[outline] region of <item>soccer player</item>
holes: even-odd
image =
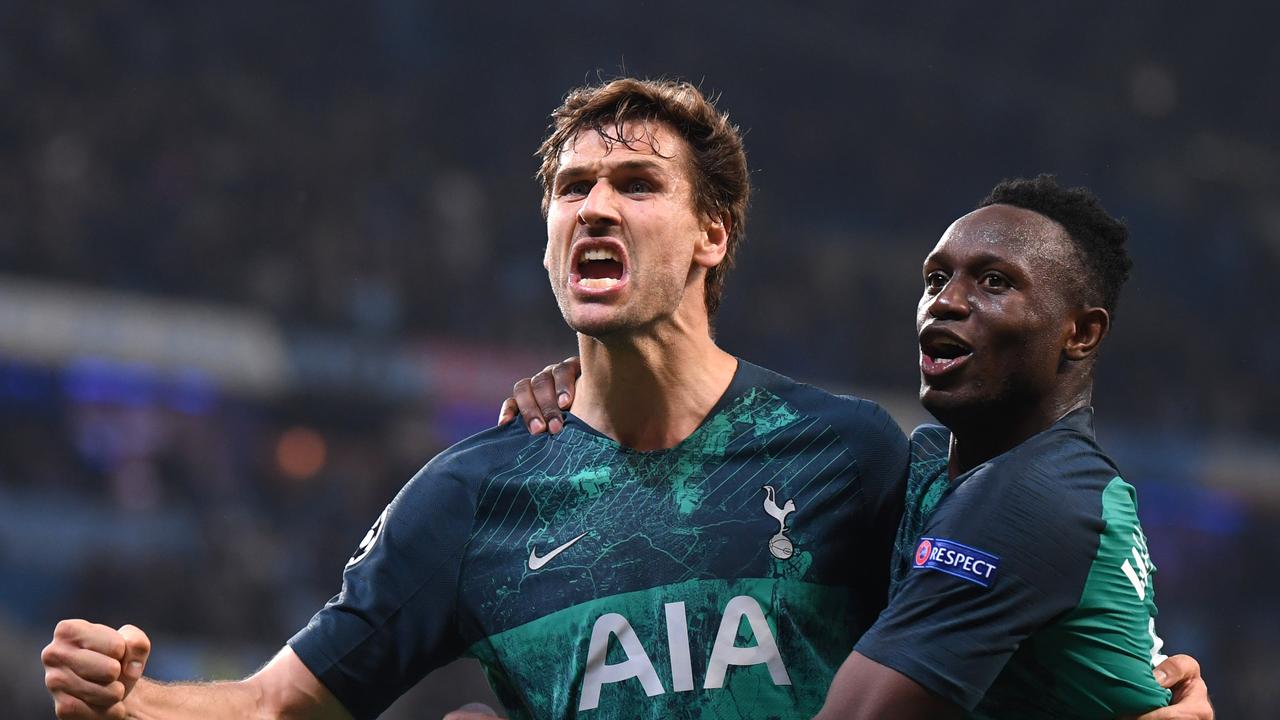
[[[750,183],[738,130],[690,84],[625,79],[571,92],[553,116],[553,131],[541,148],[547,239],[544,262],[560,311],[578,335],[582,372],[574,413],[548,434],[531,436],[515,425],[486,431],[443,452],[413,478],[384,511],[345,568],[341,592],[261,670],[239,683],[161,685],[141,678],[150,644],[142,630],[64,620],[42,655],[59,718],[374,717],[427,672],[464,654],[479,658],[510,716],[525,718],[807,717],[818,711],[835,671],[884,605],[895,530],[905,490],[908,440],[882,409],[867,401],[831,396],[735,358],[714,345],[709,327],[733,252],[742,234]]]
[[[822,718],[945,718],[967,713],[977,718],[1108,718],[1165,706],[1169,693],[1156,683],[1150,671],[1163,657],[1155,630],[1154,569],[1137,515],[1135,494],[1094,438],[1092,401],[1093,371],[1131,265],[1124,246],[1128,231],[1084,188],[1064,189],[1050,176],[1001,183],[970,213],[953,223],[923,263],[924,289],[917,311],[922,403],[946,428],[923,426],[912,437],[921,451],[914,466],[911,507],[943,498],[927,517],[921,535],[898,566],[890,605],[839,672]]]
[[[1163,660],[1154,627],[1153,568],[1136,514],[1134,494],[1092,436],[1092,371],[1130,265],[1123,246],[1128,233],[1085,189],[1064,190],[1050,177],[1000,183],[975,211],[954,223],[924,263],[925,290],[918,310],[923,405],[948,427],[924,426],[912,434],[913,462],[891,604],[838,673],[822,718],[947,718],[963,714],[987,718],[1108,718],[1165,706],[1169,693],[1153,678],[1152,665]],[[571,359],[517,385],[500,418],[505,422],[518,410],[527,420],[554,417],[553,408],[571,405],[574,365]],[[1195,660],[1182,656],[1160,667],[1187,673],[1191,681],[1178,687],[1179,705],[1152,711],[1148,718],[1213,717]]]

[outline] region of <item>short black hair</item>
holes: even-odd
[[[976,208],[981,208],[996,204],[1005,204],[1033,211],[1054,221],[1063,227],[1079,251],[1084,266],[1081,287],[1086,296],[1082,300],[1090,304],[1099,305],[1114,315],[1121,287],[1128,278],[1133,263],[1124,247],[1129,234],[1125,222],[1108,214],[1092,191],[1084,187],[1063,188],[1052,174],[1042,174],[1032,179],[1006,179],[995,186]]]

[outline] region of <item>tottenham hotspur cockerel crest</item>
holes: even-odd
[[[793,542],[785,534],[788,529],[786,522],[786,517],[797,510],[793,499],[789,499],[780,508],[776,501],[775,487],[768,485],[762,487],[765,492],[764,511],[779,522],[779,531],[768,540],[768,546],[771,553],[777,559],[784,560],[788,559],[794,555],[795,549]]]

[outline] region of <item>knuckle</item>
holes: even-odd
[[[60,694],[54,698],[54,706],[57,717],[63,720],[67,720],[75,717],[75,712],[78,705],[75,699],[65,694]]]
[[[42,663],[47,666],[60,664],[62,659],[61,649],[56,641],[50,643],[42,649],[41,656]]]
[[[50,669],[45,672],[45,685],[48,690],[52,692],[61,692],[67,690],[67,682],[65,674],[59,671]]]
[[[127,644],[123,637],[117,633],[110,640],[108,647],[108,651],[106,654],[110,657],[117,659],[122,658],[125,654],[127,650]]]
[[[527,391],[530,385],[530,379],[524,378],[513,384],[513,395],[518,397],[523,392]]]
[[[104,696],[107,701],[113,705],[122,702],[126,696],[124,684],[118,681],[108,684],[104,689]]]

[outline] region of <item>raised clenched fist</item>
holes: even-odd
[[[52,696],[57,717],[61,720],[123,720],[128,716],[124,701],[141,677],[150,651],[150,641],[140,629],[129,624],[118,629],[77,619],[60,621],[55,629],[52,642],[42,651],[46,686]]]

